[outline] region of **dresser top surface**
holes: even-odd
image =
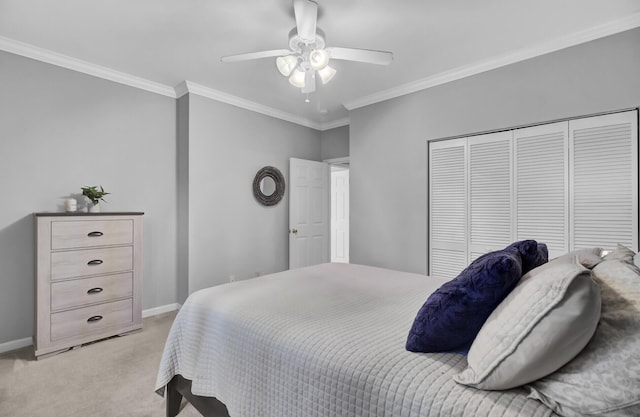
[[[89,217],[112,216],[125,216],[144,215],[144,212],[135,212],[115,211],[113,212],[101,212],[97,213],[79,212],[38,212],[32,213],[36,217]]]

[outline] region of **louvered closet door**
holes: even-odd
[[[464,139],[429,143],[429,226],[430,234],[429,274],[435,276],[446,278],[453,278],[467,265],[466,208],[466,147]]]
[[[568,249],[568,239],[569,235],[568,224],[569,207],[568,180],[568,122],[555,123],[514,130],[514,186],[515,206],[514,216],[515,230],[515,240],[533,239],[547,244],[550,259],[566,253]]]
[[[468,141],[469,175],[468,211],[469,215],[469,261],[473,261],[481,255],[485,253],[503,248],[512,242],[512,145],[512,131],[508,131],[470,137]]]
[[[571,196],[572,206],[571,235],[572,249],[599,247],[610,249],[621,243],[638,251],[638,140],[637,111],[626,112],[569,121],[570,133],[570,147],[571,157],[574,162],[571,172]]]

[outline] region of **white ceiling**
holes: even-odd
[[[0,0],[0,48],[14,52],[13,41],[21,42],[21,51],[32,46],[144,79],[172,88],[185,81],[304,120],[315,126],[329,126],[343,123],[351,108],[419,89],[429,85],[519,60],[640,25],[640,0],[626,0],[317,0],[319,7],[318,25],[326,34],[327,45],[393,51],[395,61],[387,67],[344,61],[332,61],[338,73],[328,85],[320,85],[306,105],[303,94],[277,72],[274,58],[228,64],[220,63],[220,56],[287,47],[288,33],[295,25],[291,0],[57,0]]]

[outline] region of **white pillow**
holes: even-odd
[[[599,325],[592,339],[580,354],[569,363],[553,374],[539,380],[528,386],[531,390],[530,396],[540,400],[558,414],[568,417],[597,416],[618,417],[640,417],[640,270],[634,265],[619,259],[606,259],[592,270],[594,279],[600,286],[602,295],[602,313]]]
[[[481,389],[494,390],[510,389],[533,381],[553,372],[568,362],[583,349],[594,333],[600,316],[600,290],[591,277],[591,271],[581,266],[576,255],[555,259],[527,273],[515,288],[492,313],[474,340],[467,357],[469,367],[453,378],[456,382]]]

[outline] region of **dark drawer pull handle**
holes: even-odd
[[[88,237],[98,237],[103,236],[103,233],[99,231],[94,231],[89,233],[88,232]]]
[[[99,265],[103,263],[103,261],[99,259],[94,259],[96,260],[92,260],[87,263],[87,265]]]
[[[97,294],[103,291],[103,288],[97,287],[95,288],[89,289],[87,292],[87,294]]]
[[[87,319],[87,322],[92,323],[90,322],[95,322],[99,321],[103,319],[103,316],[99,315],[95,315],[97,316],[93,316]]]

